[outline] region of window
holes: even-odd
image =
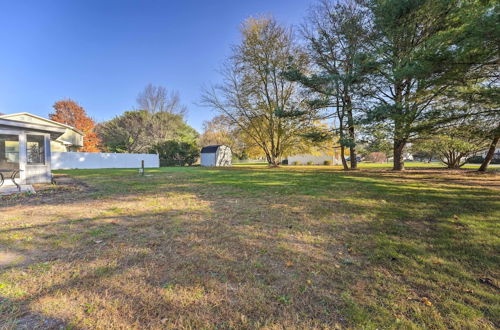
[[[8,135],[0,134],[0,168],[4,169],[9,168],[7,169],[14,168],[18,168],[19,164],[19,139],[17,135]]]
[[[27,135],[27,164],[45,164],[45,154],[44,141],[45,137],[42,135]]]

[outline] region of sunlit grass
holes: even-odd
[[[51,196],[38,196],[4,202],[0,215],[0,248],[17,256],[0,269],[0,323],[31,328],[50,324],[72,328],[323,328],[497,328],[500,311],[498,288],[500,234],[498,222],[500,218],[499,180],[496,173],[480,174],[473,171],[416,170],[400,174],[378,167],[345,172],[338,168],[323,166],[285,166],[275,169],[253,164],[224,169],[194,167],[148,169],[144,178],[132,169],[56,171],[60,174],[69,175],[89,186],[82,190]]]
[[[405,167],[410,169],[413,168],[441,168],[446,169],[445,164],[437,161],[430,162],[410,161],[405,161]],[[301,165],[282,165],[283,167],[301,169],[343,169],[342,165],[307,165],[303,164]],[[360,162],[358,164],[358,168],[363,169],[389,169],[394,165],[390,162],[382,163]],[[239,167],[267,167],[269,163],[263,162],[246,162],[240,163],[236,161],[233,165]],[[461,169],[476,169],[480,167],[480,164],[475,164],[467,163]],[[499,165],[492,164],[490,166],[490,170],[495,170],[500,169]]]

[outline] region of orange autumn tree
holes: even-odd
[[[88,152],[99,152],[100,140],[95,132],[95,122],[88,116],[83,108],[76,102],[70,99],[65,99],[56,102],[53,106],[54,110],[54,113],[49,114],[49,118],[54,121],[72,126],[84,133],[84,139],[83,148],[79,151]]]

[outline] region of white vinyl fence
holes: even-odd
[[[141,161],[144,160],[144,166],[147,168],[159,168],[159,156],[156,154],[137,154],[115,153],[97,153],[75,152],[52,152],[51,157],[51,165],[52,169],[92,169],[115,168],[141,168]]]

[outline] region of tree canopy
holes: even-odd
[[[307,57],[293,41],[291,30],[280,25],[272,18],[248,18],[243,24],[241,30],[242,42],[233,48],[233,53],[225,65],[223,71],[223,82],[205,91],[203,98],[204,104],[215,109],[230,119],[232,124],[238,127],[245,137],[259,147],[270,165],[275,166],[279,164],[283,156],[294,151],[296,147],[301,145],[302,134],[312,123],[312,117],[282,117],[277,113],[299,110],[308,105],[301,93],[300,87],[297,83],[287,80],[282,74],[292,60],[296,67],[305,67],[307,63]]]
[[[59,101],[58,101],[53,105],[54,111],[53,113],[49,114],[49,119],[74,127],[79,130],[84,134],[84,139],[83,146],[79,151],[88,152],[99,152],[100,148],[101,142],[95,131],[95,121],[87,115],[85,110],[76,102],[70,99],[64,99]]]
[[[291,63],[285,75],[289,80],[299,82],[310,91],[308,101],[333,112],[336,118],[341,145],[350,148],[354,156],[357,139],[355,132],[361,126],[365,138],[367,130],[376,135],[369,138],[372,143],[369,148],[376,147],[383,133],[385,141],[392,140],[393,170],[404,170],[404,151],[407,145],[425,136],[436,135],[444,128],[463,120],[500,121],[498,67],[500,38],[499,23],[499,7],[494,1],[424,0],[395,0],[339,1],[321,0],[312,9],[303,28],[305,44],[313,64],[299,69]],[[476,132],[476,134],[489,137],[491,141],[490,152],[499,141],[497,125]],[[366,127],[384,127],[384,133]],[[385,144],[379,148],[387,149]]]
[[[170,140],[194,144],[197,138],[198,134],[193,128],[186,124],[181,115],[164,112],[151,113],[145,110],[136,110],[134,111],[128,111],[106,122],[100,124],[97,131],[106,150],[113,152],[140,153],[147,153],[155,145],[162,142]]]
[[[187,112],[187,107],[181,104],[179,93],[175,91],[168,91],[166,87],[149,84],[139,93],[136,100],[138,109],[141,110],[145,110],[151,113],[166,112],[173,114],[185,115]]]

